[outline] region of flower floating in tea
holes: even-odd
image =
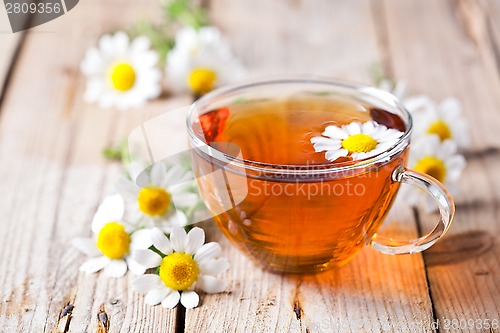
[[[240,80],[244,75],[244,69],[233,55],[228,43],[225,40],[218,29],[214,27],[203,27],[198,30],[190,27],[186,27],[178,32],[175,39],[175,46],[167,55],[166,73],[170,89],[175,92],[184,92],[189,91],[197,95],[203,95],[218,86],[233,81]]]
[[[145,268],[136,263],[130,256],[133,250],[141,248],[146,249],[152,245],[150,238],[149,230],[142,229],[138,230],[135,226],[123,220],[124,206],[123,199],[117,195],[113,195],[107,197],[100,206],[93,219],[92,224],[92,230],[94,234],[92,238],[76,238],[72,240],[72,244],[79,250],[92,258],[83,264],[79,269],[88,274],[94,273],[102,269],[107,276],[118,278],[124,276],[128,268],[135,274],[144,274]]]
[[[459,101],[454,98],[446,98],[438,106],[428,98],[427,106],[412,113],[414,120],[414,136],[418,138],[424,135],[433,134],[438,136],[441,142],[450,139],[457,143],[458,148],[466,148],[469,142],[468,137],[468,125],[461,112],[461,106]]]
[[[224,272],[229,268],[229,264],[225,258],[218,258],[221,252],[221,247],[217,242],[205,243],[205,233],[201,228],[195,227],[187,235],[184,229],[175,226],[172,230],[169,240],[163,232],[156,228],[151,231],[151,237],[154,249],[150,250],[138,250],[133,252],[133,258],[140,264],[148,268],[155,269],[156,273],[152,274],[146,274],[136,279],[133,284],[135,291],[147,293],[145,297],[145,303],[151,305],[161,304],[166,308],[174,308],[179,302],[187,308],[192,308],[197,306],[199,302],[199,296],[194,289],[196,287],[208,293],[218,293],[224,291],[227,283],[214,277]]]
[[[97,103],[102,107],[115,107],[122,109],[141,106],[148,100],[159,96],[161,89],[160,83],[161,73],[156,67],[159,58],[157,53],[151,49],[149,40],[143,36],[138,37],[131,41],[124,32],[118,32],[113,35],[105,35],[100,38],[97,48],[92,48],[88,50],[81,64],[81,70],[87,77],[87,84],[84,99],[91,103]]]
[[[152,166],[150,171],[142,174],[143,178],[140,180],[146,185],[141,187],[129,179],[125,178],[120,179],[118,186],[118,190],[125,200],[127,216],[132,222],[148,228],[157,227],[161,228],[164,232],[169,233],[172,226],[186,226],[188,222],[186,215],[180,210],[175,208],[185,208],[196,204],[199,200],[198,194],[191,192],[191,172],[186,170],[180,165],[175,165],[167,169],[165,163],[157,163]]]
[[[404,133],[398,130],[389,128],[374,121],[370,121],[363,123],[354,122],[340,127],[333,125],[327,126],[321,136],[312,137],[310,141],[313,145],[316,152],[326,151],[325,158],[330,161],[334,161],[341,157],[345,157],[349,156],[354,160],[359,160],[374,156],[385,151],[397,143],[397,142]]]

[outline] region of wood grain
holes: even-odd
[[[0,102],[1,102],[5,85],[14,61],[16,52],[20,42],[24,33],[22,32],[14,34],[11,31],[11,30],[6,11],[0,9]]]
[[[268,273],[257,267],[230,245],[211,222],[202,223],[210,240],[220,241],[232,267],[223,277],[229,281],[227,292],[216,295],[203,295],[201,307],[191,310],[169,310],[145,305],[142,297],[129,289],[133,276],[115,281],[100,275],[84,276],[77,269],[86,258],[69,245],[71,237],[90,235],[89,221],[102,197],[112,191],[120,166],[101,158],[101,148],[120,141],[146,120],[189,102],[189,97],[169,98],[163,97],[142,109],[123,112],[104,110],[82,103],[84,79],[77,69],[87,47],[95,44],[100,33],[121,29],[147,15],[154,18],[159,15],[158,1],[106,0],[86,0],[59,19],[29,31],[25,38],[0,32],[0,86],[8,84],[0,107],[0,172],[1,176],[0,225],[0,332],[177,332],[283,332],[433,332],[432,322],[447,319],[500,319],[500,217],[500,180],[495,176],[500,166],[500,77],[499,73],[500,7],[497,0],[466,0],[422,1],[376,0],[331,1],[279,0],[275,1],[213,0],[209,2],[211,16],[227,37],[253,77],[283,74],[312,74],[370,83],[369,70],[374,62],[381,62],[386,73],[409,82],[412,93],[424,93],[439,100],[451,94],[460,98],[471,127],[472,145],[467,153],[469,164],[461,183],[463,190],[457,197],[457,214],[455,222],[446,238],[423,255],[389,256],[366,248],[347,266],[315,276],[289,277]],[[380,232],[411,239],[437,218],[433,215],[418,214],[418,225],[412,210],[397,203]],[[179,129],[183,119],[177,118],[164,128],[173,145],[185,144]],[[4,12],[0,9],[0,30],[9,30]],[[464,332],[482,330],[465,328]]]
[[[439,99],[450,95],[457,96],[463,103],[465,115],[471,125],[472,143],[469,164],[461,180],[462,192],[456,196],[457,212],[454,224],[446,238],[424,254],[427,267],[433,303],[438,319],[484,319],[500,319],[500,277],[499,254],[500,222],[498,213],[499,197],[499,184],[496,172],[500,166],[500,157],[497,149],[488,149],[488,147],[499,148],[498,133],[500,129],[500,89],[493,78],[498,72],[493,62],[487,60],[482,53],[487,51],[471,34],[460,8],[460,2],[447,1],[427,3],[416,1],[407,2],[385,1],[388,33],[395,76],[410,79],[416,92],[425,92]],[[466,14],[485,16],[482,7],[474,7],[476,11]],[[467,18],[481,22],[480,18]],[[467,331],[483,331],[475,328]],[[424,11],[426,15],[415,15]]]
[[[69,242],[72,237],[90,235],[90,220],[102,196],[109,192],[119,171],[119,165],[109,165],[101,156],[101,149],[112,142],[117,143],[143,121],[161,110],[161,101],[147,108],[124,113],[111,110],[102,110],[92,105],[83,104],[81,98],[84,82],[78,68],[86,48],[94,44],[101,33],[123,27],[137,19],[145,7],[156,11],[157,3],[153,1],[139,5],[132,1],[107,1],[105,6],[99,1],[85,1],[63,17],[33,30],[25,41],[16,72],[12,79],[2,107],[3,118],[0,127],[0,150],[2,175],[7,178],[1,183],[2,193],[9,193],[8,198],[0,203],[1,215],[9,218],[0,225],[0,237],[4,250],[0,253],[2,303],[0,313],[0,327],[7,332],[50,332],[61,331],[82,332],[104,330],[109,326],[109,332],[147,331],[172,332],[175,328],[176,310],[169,311],[144,305],[143,298],[128,289],[132,276],[119,280],[111,280],[99,275],[85,276],[77,271],[86,258],[70,246]],[[110,15],[117,12],[121,15]]]
[[[367,83],[372,83],[367,75],[372,65],[379,57],[373,29],[373,21],[370,15],[371,10],[368,1],[356,0],[345,3],[341,1],[305,1],[301,0],[289,1],[284,0],[251,2],[245,1],[230,1],[212,0],[210,6],[210,13],[214,21],[221,29],[230,41],[237,55],[249,69],[250,77],[264,77],[297,74],[316,75]]]

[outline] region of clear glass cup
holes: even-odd
[[[188,112],[187,123],[192,162],[202,198],[220,229],[240,250],[261,266],[272,271],[299,274],[315,273],[347,262],[366,245],[386,254],[403,254],[416,253],[427,249],[446,233],[454,216],[454,203],[446,188],[433,177],[406,168],[412,123],[411,116],[398,99],[389,93],[372,87],[312,78],[288,78],[251,83],[219,89],[206,95],[193,104]],[[200,130],[200,117],[214,109],[233,107],[239,103],[248,103],[277,100],[299,95],[313,96],[318,101],[327,102],[329,98],[340,98],[366,104],[398,116],[404,124],[405,132],[398,142],[383,153],[357,163],[328,165],[321,167],[314,165],[280,165],[245,159],[238,147],[230,143],[208,142]],[[399,241],[376,234],[389,210],[401,183],[408,184],[425,191],[435,199],[440,213],[436,226],[426,235],[416,239]],[[330,190],[364,185],[369,194],[348,196]],[[262,195],[263,187],[274,187],[282,192]],[[330,191],[317,191],[322,186]]]

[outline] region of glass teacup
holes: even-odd
[[[193,166],[202,198],[222,231],[238,248],[260,265],[273,271],[304,274],[317,272],[346,263],[367,244],[384,253],[397,254],[420,252],[433,245],[449,229],[454,213],[454,204],[448,192],[441,183],[429,176],[406,168],[412,123],[411,116],[395,96],[379,89],[325,80],[305,79],[298,78],[260,82],[220,89],[203,97],[191,106],[187,121]],[[330,117],[340,123],[374,121],[403,132],[394,145],[374,156],[358,160],[341,158],[333,162],[323,160],[323,155],[314,151],[309,137],[331,123]],[[401,183],[407,183],[427,192],[436,199],[440,214],[439,222],[429,234],[411,241],[399,241],[386,238],[376,233],[392,205]]]

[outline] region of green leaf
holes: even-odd
[[[166,20],[173,23],[173,24],[189,26],[198,29],[203,26],[208,25],[209,21],[207,12],[204,8],[199,5],[194,1],[186,0],[167,0],[164,5],[164,9]]]
[[[127,139],[125,139],[121,141],[119,145],[114,147],[112,146],[106,147],[103,151],[103,156],[110,160],[122,162],[125,166],[130,162],[130,158]]]

